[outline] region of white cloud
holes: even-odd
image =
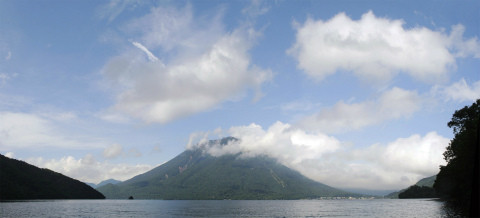
[[[452,31],[450,36],[450,40],[453,45],[452,46],[456,51],[455,55],[459,57],[465,57],[472,56],[476,58],[480,58],[480,44],[477,37],[474,37],[464,41],[463,34],[465,31],[465,27],[459,24],[452,27]]]
[[[104,149],[103,154],[104,157],[107,158],[114,158],[119,156],[123,154],[123,147],[121,145],[117,144],[112,144],[112,145]]]
[[[480,81],[478,81],[474,82],[471,86],[467,84],[467,83],[463,77],[462,79],[457,82],[445,87],[434,87],[434,92],[442,94],[446,99],[446,100],[461,101],[472,101],[472,102],[478,99],[480,99]]]
[[[321,157],[326,153],[334,151],[340,147],[340,142],[334,138],[321,133],[311,134],[299,129],[292,128],[291,125],[277,122],[265,130],[257,124],[251,124],[248,126],[231,127],[228,132],[232,136],[242,140],[238,143],[232,143],[226,146],[214,145],[209,148],[208,152],[215,156],[220,156],[226,154],[235,154],[241,151],[243,156],[253,156],[265,154],[283,161],[284,162],[291,162],[295,163],[305,158]]]
[[[60,129],[54,119],[50,119],[46,117],[35,114],[8,112],[0,111],[0,139],[1,137],[0,146],[0,150],[15,148],[42,148],[49,147],[87,149],[85,148],[103,147],[102,143],[95,140],[87,140],[72,136],[70,134],[64,133]]]
[[[464,27],[460,25],[453,26],[450,36],[440,31],[434,31],[424,27],[418,27],[407,29],[403,28],[404,21],[376,17],[371,11],[362,15],[361,20],[353,20],[344,13],[339,13],[328,21],[308,19],[304,24],[297,24],[296,43],[286,52],[298,60],[298,68],[303,70],[310,76],[320,80],[341,70],[350,71],[363,79],[378,81],[387,81],[399,72],[404,72],[417,79],[427,82],[434,82],[445,81],[448,71],[456,67],[455,57],[470,56],[479,57],[480,51],[479,41],[475,38],[464,41],[463,36]]]
[[[137,42],[132,42],[133,45],[141,50],[147,54],[148,59],[153,62],[155,61],[159,61],[159,59],[153,54],[144,46],[141,43]]]
[[[54,171],[79,180],[85,182],[98,183],[107,179],[115,179],[123,181],[131,178],[139,174],[144,173],[152,169],[153,166],[142,164],[131,165],[127,164],[116,164],[105,162],[100,162],[95,159],[93,155],[87,154],[85,157],[77,159],[71,156],[68,156],[57,159],[30,158],[25,161],[29,163],[41,168],[47,168]]]
[[[422,100],[420,96],[414,91],[410,91],[395,87],[394,87],[381,95],[378,100],[359,103],[348,104],[341,101],[334,105],[333,107],[324,109],[313,115],[303,118],[297,125],[309,130],[331,133],[343,132],[351,130],[356,130],[368,126],[378,124],[384,121],[389,120],[409,117],[421,108]]]
[[[5,156],[10,158],[14,158],[14,153],[12,152],[8,152],[4,154],[6,155]]]
[[[217,17],[207,20],[199,18],[193,18],[192,7],[188,6],[180,10],[169,8],[156,8],[148,15],[130,23],[127,28],[130,32],[140,32],[142,40],[141,50],[148,51],[147,56],[151,59],[156,56],[150,57],[151,52],[156,51],[160,58],[168,61],[164,63],[157,61],[147,61],[136,52],[129,50],[119,56],[113,58],[104,66],[103,73],[108,81],[121,90],[117,96],[115,105],[112,109],[149,122],[158,122],[163,123],[196,113],[208,110],[227,100],[231,100],[237,97],[251,87],[259,93],[260,85],[271,78],[271,72],[259,68],[251,64],[248,51],[252,46],[257,34],[254,30],[247,26],[240,27],[230,32],[224,31]]]
[[[334,137],[321,133],[312,134],[282,122],[276,122],[266,130],[256,124],[233,127],[227,131],[230,135],[241,140],[222,146],[217,144],[209,145],[203,144],[204,140],[195,146],[189,145],[188,150],[198,146],[203,147],[210,154],[214,156],[242,153],[242,157],[265,155],[276,159],[281,163],[300,172],[304,175],[315,180],[335,187],[348,188],[391,189],[398,189],[407,187],[422,178],[438,173],[439,165],[445,164],[442,154],[450,141],[434,132],[430,132],[424,136],[415,135],[405,138],[399,138],[385,145],[375,144],[368,147],[357,147],[341,142]]]

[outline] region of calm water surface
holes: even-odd
[[[0,217],[7,217],[453,217],[453,212],[445,206],[443,202],[427,199],[376,199],[374,200],[298,200],[250,201],[246,200],[234,201],[189,201],[139,200],[67,200],[33,201],[0,202]]]

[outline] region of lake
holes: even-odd
[[[0,202],[0,217],[7,217],[125,217],[452,217],[455,213],[441,202],[430,199],[374,199],[370,200],[263,200],[205,200],[175,200],[171,201],[165,200],[56,200],[20,201]]]

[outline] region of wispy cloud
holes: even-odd
[[[448,72],[456,68],[456,57],[473,56],[479,58],[480,48],[477,38],[463,39],[464,26],[460,25],[453,26],[450,35],[440,31],[436,31],[423,27],[407,29],[403,27],[404,21],[376,17],[371,11],[362,15],[361,20],[353,20],[344,13],[339,13],[328,21],[308,19],[304,24],[295,24],[297,31],[295,44],[288,50],[289,54],[298,60],[298,68],[303,70],[310,76],[320,80],[341,70],[351,71],[360,78],[372,81],[385,82],[390,80],[395,75],[402,72],[406,73],[414,78],[427,82],[444,82],[448,77]]]
[[[377,100],[373,100],[357,103],[348,104],[341,101],[330,108],[325,108],[313,115],[308,116],[300,120],[297,125],[302,127],[311,131],[319,131],[329,133],[335,133],[361,129],[361,128],[381,123],[390,120],[409,117],[413,115],[413,113],[421,109],[422,103],[422,98],[414,91],[410,91],[395,87],[394,87],[381,95]]]
[[[142,3],[142,1],[134,0],[112,0],[108,2],[108,3],[101,6],[97,9],[97,16],[102,19],[106,19],[109,21],[107,22],[112,22],[114,20],[121,14],[126,10],[130,8],[134,8],[140,4]]]
[[[7,60],[7,61],[11,59],[12,58],[12,54],[11,51],[8,51],[7,55],[5,56],[5,60]]]
[[[147,54],[148,59],[153,62],[156,61],[160,60],[148,50],[148,49],[138,42],[132,42],[133,45],[141,50]]]

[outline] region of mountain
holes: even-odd
[[[433,176],[425,178],[422,179],[415,184],[416,185],[420,187],[425,186],[429,187],[433,187],[434,184],[436,179],[436,175]]]
[[[428,177],[427,177],[420,180],[418,182],[411,186],[409,188],[415,186],[421,187],[424,186],[431,188],[433,188],[433,185],[436,179],[436,175]],[[385,198],[399,198],[399,194],[406,191],[408,188],[406,188],[399,191],[393,192],[385,196]]]
[[[137,199],[301,199],[338,196],[360,196],[357,194],[353,194],[330,187],[307,178],[299,173],[280,164],[268,157],[259,157],[243,158],[240,154],[215,157],[207,154],[202,148],[187,150],[166,163],[149,171],[124,182],[115,185],[109,184],[97,189],[109,198],[127,199],[130,195]],[[221,140],[210,141],[209,144],[216,143],[225,144],[234,138],[225,138]]]
[[[88,183],[86,182],[84,183],[95,189],[97,188],[97,184],[93,183]]]
[[[109,184],[114,184],[114,185],[119,183],[123,181],[121,181],[113,179],[107,179],[109,180],[105,180],[97,184],[97,187],[99,187]]]
[[[95,189],[102,186],[109,184],[116,184],[121,182],[123,182],[118,180],[112,179],[106,179],[108,180],[101,181],[101,182],[97,184],[91,183],[85,183]]]
[[[42,169],[18,160],[13,159],[0,155],[0,200],[39,199],[104,199],[105,197],[99,192],[82,182],[47,169]]]
[[[384,196],[395,191],[396,190],[379,190],[371,189],[353,188],[343,188],[342,190],[348,191],[349,192],[361,194],[369,196]]]

